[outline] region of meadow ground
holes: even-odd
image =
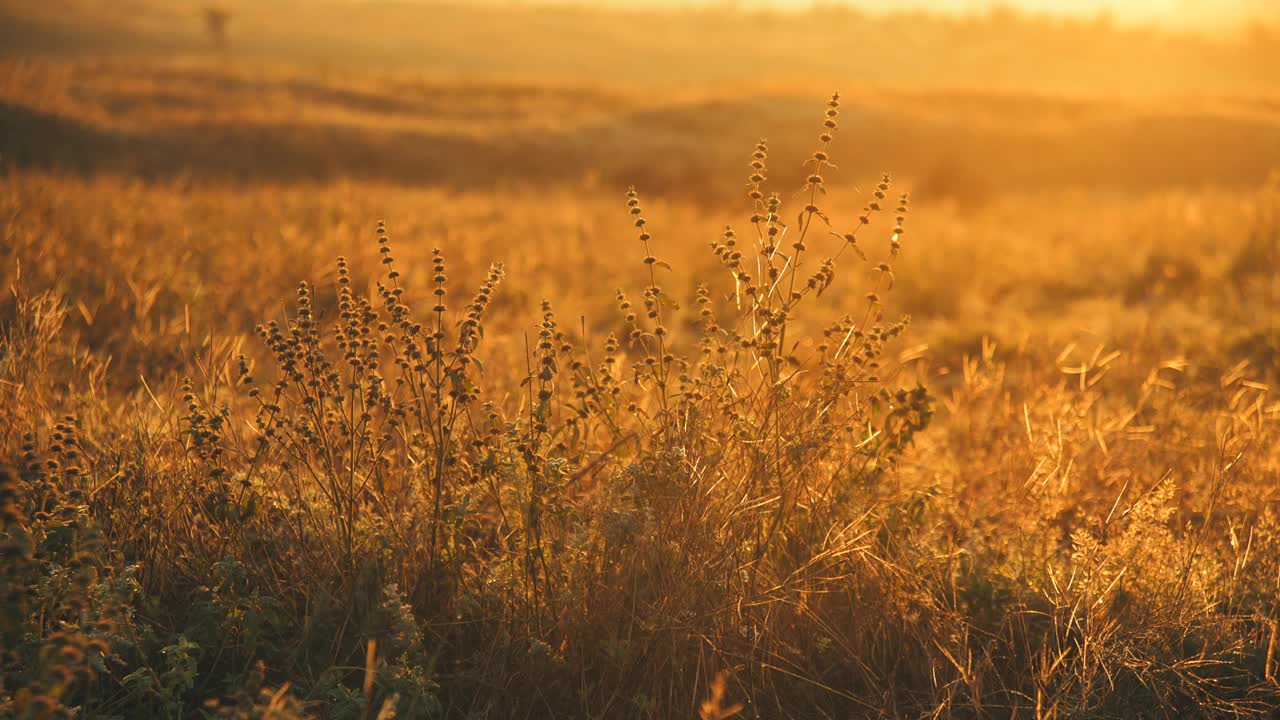
[[[0,523],[0,717],[728,717],[1264,717],[1280,706],[1280,402],[1280,56],[1265,26],[1222,38],[995,14],[969,19],[843,12],[621,11],[488,5],[232,4],[226,45],[205,35],[199,5],[131,0],[114,13],[81,0],[0,4]]]

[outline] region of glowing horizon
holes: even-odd
[[[595,4],[635,9],[659,5],[679,7],[732,7],[746,9],[806,10],[815,7],[844,5],[868,12],[922,11],[962,15],[985,14],[1003,8],[1033,14],[1079,18],[1108,17],[1121,23],[1153,23],[1177,26],[1216,26],[1254,21],[1280,21],[1280,3],[1269,0],[897,0],[890,2],[883,0],[593,0],[551,0],[568,4],[589,5]]]

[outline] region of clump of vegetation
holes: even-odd
[[[216,6],[208,6],[203,9],[203,16],[205,31],[215,49],[219,51],[225,52],[228,44],[228,27],[232,18],[231,13],[224,8]]]

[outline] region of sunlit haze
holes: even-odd
[[[1126,24],[1158,24],[1181,28],[1219,28],[1257,20],[1273,20],[1280,16],[1280,3],[1275,0],[643,0],[604,0],[594,3],[583,0],[561,0],[567,3],[582,5],[596,4],[637,9],[659,6],[678,7],[735,7],[745,9],[807,10],[816,7],[850,7],[873,13],[920,11],[965,15],[985,14],[1003,9],[1012,9],[1027,13],[1089,18],[1105,17]]]

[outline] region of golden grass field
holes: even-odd
[[[197,2],[0,2],[0,718],[730,718],[1271,718],[1280,708],[1280,29],[1260,24],[1214,34],[996,12],[970,17],[818,9],[796,12],[357,2],[229,2],[226,39],[212,37]]]

